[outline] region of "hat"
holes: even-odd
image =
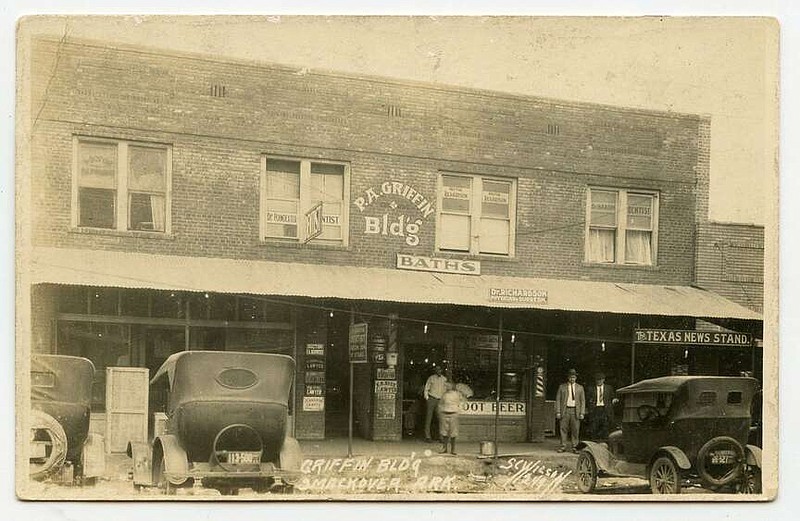
[[[577,376],[577,371],[574,369],[570,369],[568,372],[567,376],[569,377],[572,376]]]
[[[605,373],[602,371],[597,371],[595,374],[595,378],[598,379],[605,379],[606,377]]]

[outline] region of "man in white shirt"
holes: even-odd
[[[585,394],[583,386],[577,383],[577,373],[575,369],[570,369],[568,373],[568,381],[560,385],[556,395],[555,406],[556,419],[560,420],[560,425],[561,445],[557,452],[562,452],[566,451],[568,439],[571,443],[571,452],[577,452],[575,447],[579,441],[580,423],[584,418],[586,410],[586,403]]]
[[[605,374],[602,372],[597,372],[595,376],[595,384],[588,389],[587,396],[587,403],[588,417],[590,428],[590,435],[595,439],[601,441],[606,440],[610,429],[613,429],[614,425],[613,406],[617,401],[614,388],[610,385],[605,383]]]
[[[434,370],[434,374],[430,375],[425,384],[423,394],[426,401],[426,416],[424,428],[425,442],[432,442],[431,433],[431,426],[434,415],[438,412],[438,407],[439,401],[447,389],[447,378],[443,375],[442,366],[436,366]]]

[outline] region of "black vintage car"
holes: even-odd
[[[134,458],[134,484],[138,486],[159,486],[167,493],[174,492],[177,487],[200,486],[217,489],[224,494],[236,494],[240,488],[251,488],[256,491],[283,490],[291,486],[298,477],[302,460],[299,445],[295,439],[287,435],[288,404],[294,373],[294,359],[284,355],[243,352],[189,351],[175,354],[166,360],[151,380],[151,387],[166,379],[169,387],[165,430],[154,435],[151,443],[130,443],[128,454]]]
[[[621,429],[610,434],[608,443],[581,442],[576,472],[579,489],[585,493],[592,493],[600,476],[633,476],[648,479],[653,494],[679,494],[683,485],[695,483],[712,490],[733,490],[745,493],[761,493],[761,449],[747,444],[751,421],[751,404],[758,384],[754,378],[736,377],[675,376],[645,380],[618,390],[623,407]]]
[[[82,457],[89,434],[92,383],[95,370],[92,362],[86,358],[60,355],[32,355],[31,360],[31,408],[30,427],[31,431],[29,460],[30,476],[34,479],[41,480],[52,476],[67,466],[72,466],[74,478],[82,478],[84,468]]]

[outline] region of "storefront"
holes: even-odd
[[[469,385],[473,392],[462,413],[463,440],[536,441],[555,429],[551,402],[568,369],[577,368],[580,383],[591,384],[594,372],[603,369],[610,384],[620,387],[644,378],[673,374],[738,374],[743,370],[759,372],[761,353],[752,339],[759,337],[761,323],[752,312],[700,290],[539,279],[516,279],[413,271],[295,265],[262,262],[236,263],[238,274],[232,274],[233,261],[199,259],[184,262],[180,269],[171,267],[168,258],[151,258],[152,266],[126,265],[124,253],[92,252],[97,268],[90,279],[65,284],[71,277],[66,269],[57,274],[62,283],[40,280],[33,291],[35,350],[89,357],[98,368],[93,417],[102,422],[105,368],[122,365],[147,367],[152,374],[170,353],[194,349],[237,350],[284,353],[295,357],[297,368],[291,412],[294,432],[301,439],[319,439],[346,436],[350,391],[353,386],[355,436],[386,441],[421,436],[424,382],[437,366],[445,367],[455,381]],[[365,363],[354,364],[354,380],[349,379],[352,324],[365,324]],[[686,337],[695,325],[695,315],[738,328],[735,334],[700,333]],[[145,268],[155,288],[138,288],[127,274]],[[212,262],[220,277],[197,278]],[[158,409],[165,397],[151,393],[151,408]],[[637,342],[637,332],[662,332]],[[61,251],[60,262],[69,264],[69,252]],[[683,336],[674,338],[664,331],[684,331]],[[257,273],[271,273],[270,278],[258,278]]]

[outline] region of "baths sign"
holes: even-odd
[[[395,181],[385,181],[377,185],[369,187],[359,196],[354,199],[353,203],[363,218],[363,234],[368,235],[377,235],[401,238],[409,246],[417,246],[419,242],[419,234],[421,229],[435,211],[434,202],[414,187],[403,182]]]

